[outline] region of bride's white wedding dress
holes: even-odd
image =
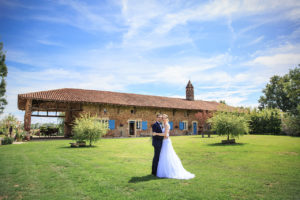
[[[163,139],[163,142],[160,154],[158,166],[157,171],[157,176],[161,178],[165,178],[184,179],[190,179],[195,177],[195,175],[185,170],[183,166],[182,165],[181,161],[177,155],[173,148],[172,143],[169,137],[169,133],[167,133],[168,138],[167,139]],[[165,132],[165,128],[163,128],[163,133]]]

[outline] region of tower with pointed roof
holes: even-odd
[[[186,87],[186,100],[194,101],[194,89],[193,84],[192,86],[190,79]]]

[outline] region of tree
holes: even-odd
[[[259,100],[260,105],[259,107],[260,109],[267,108],[278,108],[285,112],[297,113],[297,107],[300,103],[300,65],[294,69],[289,71],[289,73],[281,77],[276,75],[272,77],[271,77],[270,81],[263,90],[264,96],[261,96]]]
[[[101,120],[98,120],[97,116],[92,116],[88,113],[84,113],[86,114],[82,114],[79,118],[76,118],[74,123],[73,130],[74,134],[73,139],[77,140],[78,141],[84,141],[88,140],[91,147],[92,142],[99,140],[102,135],[106,134],[106,133],[108,129],[108,124],[100,121]]]
[[[287,93],[287,95],[288,97],[291,102],[291,110],[290,108],[291,113],[300,115],[299,109],[298,108],[300,105],[300,65],[299,63],[299,67],[292,70],[291,69],[288,75],[290,81],[286,82],[285,88]]]
[[[300,136],[300,114],[297,114],[285,113],[283,116],[282,121],[282,125],[283,133],[284,131],[287,135],[296,136]],[[299,104],[297,108],[298,112],[299,113],[300,113],[300,106]]]
[[[273,134],[277,135],[281,133],[281,119],[280,114],[281,116],[281,111],[278,109],[265,109],[261,110],[253,109],[249,114],[249,122],[250,134]]]
[[[197,112],[195,115],[196,118],[203,127],[203,131],[207,131],[208,127],[207,121],[211,116],[212,118],[212,113],[204,111],[200,112]]]
[[[213,117],[208,120],[211,123],[212,131],[217,131],[215,132],[219,135],[226,135],[227,139],[226,143],[233,143],[230,141],[230,137],[233,138],[238,137],[241,135],[248,134],[249,130],[249,126],[248,122],[245,117],[241,116],[241,114],[236,112],[216,112]]]
[[[15,128],[17,124],[18,120],[17,119],[14,115],[10,114],[9,114],[3,118],[0,122],[0,125],[3,131],[4,131],[7,135],[10,127],[11,125],[13,129],[14,128]]]
[[[3,113],[5,106],[6,104],[7,106],[7,101],[5,97],[6,89],[6,83],[5,79],[7,76],[8,70],[7,72],[7,67],[5,63],[5,55],[2,50],[3,48],[3,44],[4,43],[0,42],[0,75],[1,79],[0,86],[0,114]]]
[[[223,104],[227,105],[226,104],[225,100],[220,100],[219,103]]]

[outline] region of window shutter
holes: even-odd
[[[142,121],[142,130],[147,130],[147,121]]]
[[[183,122],[179,122],[179,126],[180,130],[183,130]]]
[[[173,122],[169,122],[170,126],[170,130],[173,130]]]
[[[114,128],[115,130],[115,120],[109,120],[109,129],[113,130]]]

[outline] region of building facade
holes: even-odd
[[[197,113],[208,113],[216,111],[221,104],[211,101],[194,100],[194,88],[190,81],[189,81],[186,87],[186,97],[185,99],[135,94],[121,93],[104,91],[73,89],[69,88],[21,94],[18,95],[18,108],[25,111],[24,120],[24,126],[26,131],[30,131],[30,127],[31,117],[58,117],[58,115],[52,115],[48,113],[59,113],[63,111],[65,120],[65,137],[72,137],[72,122],[83,113],[90,113],[97,116],[100,120],[109,123],[109,130],[106,137],[134,137],[147,136],[151,135],[151,127],[156,119],[156,114],[161,113],[168,114],[171,128],[170,135],[200,134],[203,130],[203,125],[197,118]]]

